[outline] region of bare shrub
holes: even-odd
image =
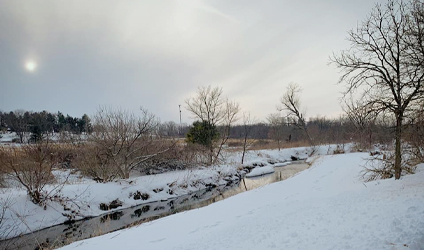
[[[381,179],[385,179],[392,178],[395,174],[395,160],[396,154],[391,151],[387,151],[383,153],[379,152],[372,152],[369,154],[373,157],[369,159],[361,172],[361,176],[366,182]],[[418,163],[421,161],[415,157],[411,152],[412,147],[408,146],[407,144],[403,144],[402,151],[402,168],[403,174],[413,174],[415,171]]]
[[[84,175],[89,176],[99,182],[108,182],[118,178],[129,178],[131,172],[136,170],[142,171],[145,166],[153,163],[157,164],[171,161],[165,157],[171,157],[173,148],[178,141],[163,139],[159,136],[158,129],[159,122],[154,115],[141,108],[141,116],[137,116],[128,111],[101,107],[94,116],[93,132],[88,136],[88,140],[85,148],[79,151],[78,162],[78,167]]]
[[[89,177],[98,182],[108,182],[114,180],[118,175],[117,169],[113,165],[109,157],[105,156],[103,152],[100,148],[95,145],[91,144],[87,144],[78,148],[78,156],[75,161],[76,168],[80,171],[82,175]]]
[[[94,145],[96,156],[96,161],[100,168],[104,170],[114,168],[106,171],[112,174],[102,181],[106,181],[116,177],[121,178],[129,178],[130,172],[144,161],[160,153],[160,151],[151,152],[150,148],[152,144],[158,137],[156,130],[159,123],[155,116],[146,110],[141,109],[141,116],[137,118],[133,113],[123,110],[116,109],[100,108],[94,116],[94,127],[93,132],[88,138],[90,143]]]
[[[4,221],[5,223],[6,218],[6,214],[11,206],[13,205],[13,201],[11,197],[4,197],[6,198],[0,197],[0,239],[3,239],[8,238],[9,234],[14,230],[14,227],[6,227]]]
[[[361,175],[363,179],[367,182],[376,180],[381,179],[385,179],[392,178],[394,174],[393,163],[392,161],[388,160],[385,154],[384,154],[382,158],[378,156],[373,158],[369,159],[361,172]],[[390,159],[393,156],[389,156]]]
[[[32,201],[36,204],[42,204],[46,195],[44,191],[45,186],[54,182],[54,177],[51,172],[53,168],[58,162],[57,156],[52,149],[51,145],[47,143],[41,143],[39,144],[29,144],[18,147],[0,147],[0,163],[3,173],[16,180],[25,188]]]

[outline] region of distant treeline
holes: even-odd
[[[56,133],[64,131],[80,134],[85,132],[89,133],[92,129],[92,127],[89,116],[85,114],[80,118],[69,116],[71,115],[64,115],[60,112],[52,113],[46,111],[38,112],[34,112],[19,110],[8,112],[0,112],[0,130],[15,132],[19,137],[20,143],[24,142],[24,137],[25,133],[31,133],[31,140],[36,141],[40,140],[44,134],[52,133]]]
[[[46,111],[38,112],[19,110],[11,112],[0,112],[0,131],[6,131],[15,132],[19,138],[17,141],[22,143],[30,141],[35,142],[40,140],[46,135],[55,133],[64,132],[75,134],[91,133],[95,125],[91,123],[90,117],[85,114],[80,118],[62,114],[61,112],[51,113]],[[390,135],[393,131],[392,123],[376,119],[359,125],[344,115],[340,117],[331,119],[323,117],[310,118],[307,123],[307,127],[313,139],[319,143],[337,143],[353,141],[370,146],[374,143],[378,142],[382,143],[390,140]],[[304,134],[296,123],[283,117],[270,115],[266,122],[259,122],[242,125],[242,124],[232,126],[229,134],[229,138],[234,139],[242,139],[246,137],[250,139],[261,140],[274,140],[279,146],[285,143],[306,140]],[[185,124],[178,124],[171,121],[160,123],[155,133],[162,137],[175,137],[184,138],[192,126]],[[219,134],[225,128],[217,127]],[[30,134],[30,138],[24,136]]]

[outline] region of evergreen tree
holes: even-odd
[[[187,134],[187,141],[193,143],[195,143],[203,145],[207,147],[210,147],[215,139],[217,139],[219,136],[218,132],[215,126],[206,121],[200,122],[202,121],[195,121]]]

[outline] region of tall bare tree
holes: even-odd
[[[250,112],[244,112],[243,115],[243,139],[243,149],[242,153],[241,164],[245,163],[244,162],[245,154],[249,146],[251,146],[254,142],[256,140],[249,138],[251,137],[251,133],[254,128],[253,124],[257,123],[256,119],[251,116]]]
[[[402,159],[401,150],[402,128],[405,120],[414,110],[415,103],[422,99],[424,94],[423,82],[424,78],[424,20],[422,16],[422,3],[418,1],[405,1],[389,0],[385,5],[377,4],[367,19],[355,30],[349,32],[348,40],[351,44],[351,48],[343,51],[338,55],[334,55],[331,60],[344,72],[339,81],[347,84],[345,95],[358,91],[362,92],[363,104],[372,106],[374,110],[386,111],[392,113],[396,120],[395,131],[395,156],[394,167],[396,179],[400,179]]]
[[[209,86],[207,87],[199,87],[196,96],[185,100],[187,110],[191,112],[194,116],[194,118],[208,124],[210,128],[223,126],[224,130],[221,133],[221,142],[216,155],[214,152],[217,144],[213,143],[209,146],[209,154],[210,152],[209,160],[211,165],[218,157],[221,152],[222,146],[228,139],[231,126],[237,119],[237,115],[239,111],[239,107],[238,103],[230,101],[223,96],[222,88]],[[205,132],[210,133],[210,138],[213,138],[212,133],[215,132],[211,130]]]
[[[308,130],[306,121],[304,116],[304,112],[301,111],[300,94],[302,90],[298,84],[291,83],[287,87],[286,91],[280,101],[281,105],[276,108],[280,111],[286,111],[287,117],[291,122],[294,125],[301,129],[304,133],[311,146],[314,148],[315,144]]]

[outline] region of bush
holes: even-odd
[[[5,146],[0,148],[0,170],[11,178],[17,181],[25,188],[33,203],[41,205],[44,203],[47,195],[44,189],[46,185],[50,184],[54,182],[54,177],[51,172],[54,166],[58,164],[60,161],[58,156],[51,144],[45,143],[40,144],[27,144],[20,147],[9,147]]]
[[[385,152],[373,151],[375,152],[370,152],[370,156],[373,156],[368,161],[362,172],[362,177],[366,182],[381,179],[385,179],[392,178],[395,173],[394,165],[395,159],[395,153],[391,151],[392,152]],[[421,159],[416,157],[412,152],[413,148],[408,146],[404,144],[401,151],[402,153],[402,159],[401,166],[403,174],[412,174],[416,171],[417,164],[421,162]]]
[[[98,182],[109,182],[113,180],[119,175],[117,170],[107,157],[103,157],[103,153],[100,148],[90,144],[82,145],[77,149],[77,156],[74,161],[74,166],[80,171],[82,175],[86,176]]]

